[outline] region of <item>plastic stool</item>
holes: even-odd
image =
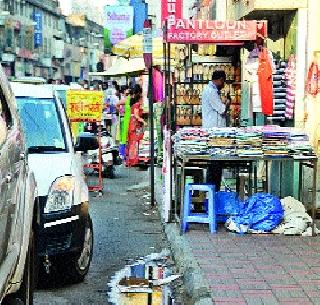
[[[181,225],[182,232],[185,233],[188,229],[190,223],[200,223],[209,224],[210,232],[212,233],[216,233],[217,229],[215,199],[215,186],[207,184],[189,184],[185,186],[184,202],[183,213],[183,217]],[[207,213],[202,213],[200,214],[191,212],[192,198],[192,191],[200,191],[208,193],[208,206]]]

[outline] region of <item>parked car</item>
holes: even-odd
[[[14,96],[3,72],[0,66],[0,176],[0,304],[22,304],[29,305],[33,304],[34,249],[33,221],[37,220],[34,207],[36,195],[36,185],[34,176],[28,167],[27,160],[28,156],[23,133],[15,106]]]
[[[92,257],[93,243],[93,232],[92,223],[89,213],[89,200],[88,189],[84,177],[80,154],[76,153],[73,143],[69,124],[64,107],[58,97],[54,96],[53,90],[44,86],[13,83],[12,87],[16,97],[17,105],[24,127],[29,155],[28,160],[30,168],[34,171],[38,189],[38,198],[39,204],[37,208],[40,216],[36,224],[35,230],[37,241],[37,248],[38,264],[40,275],[44,272],[51,273],[63,271],[64,276],[69,278],[71,282],[79,282],[83,280],[88,271]]]

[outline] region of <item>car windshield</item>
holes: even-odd
[[[66,151],[66,144],[60,121],[56,104],[54,98],[49,98],[45,99],[28,97],[16,97],[18,109],[24,127],[27,145],[30,153],[42,153],[49,152]]]

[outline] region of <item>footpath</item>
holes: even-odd
[[[320,304],[320,237],[308,237],[259,234],[261,235],[241,235],[228,232],[223,227],[219,228],[218,233],[214,234],[209,233],[208,226],[200,225],[190,225],[190,229],[186,234],[180,235],[179,225],[175,223],[163,224],[179,270],[184,276],[186,291],[196,305],[209,305],[213,304],[224,305],[240,305],[244,304],[255,305],[263,304],[270,305],[295,305]],[[156,178],[156,197],[161,210],[163,190],[159,171]]]

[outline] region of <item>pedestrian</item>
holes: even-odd
[[[130,167],[138,164],[139,160],[139,143],[143,138],[144,132],[144,128],[147,124],[147,122],[143,120],[142,116],[143,114],[143,105],[142,90],[140,86],[135,86],[134,92],[134,96],[131,100],[131,116],[129,125],[128,136],[128,143],[126,149],[126,166]]]
[[[226,127],[226,116],[229,109],[230,104],[230,100],[226,99],[221,99],[220,92],[224,88],[226,77],[226,72],[217,70],[212,75],[212,79],[205,88],[202,95],[202,128]],[[212,162],[209,166],[207,172],[207,183],[214,184],[216,188],[216,192],[220,190],[222,177],[222,169],[221,162]]]
[[[116,108],[117,108],[120,114],[120,152],[120,156],[124,159],[125,159],[126,151],[126,145],[127,143],[129,126],[131,114],[131,107],[130,105],[131,97],[133,97],[133,91],[129,89],[128,85],[124,89],[124,91],[122,99],[116,104]]]

